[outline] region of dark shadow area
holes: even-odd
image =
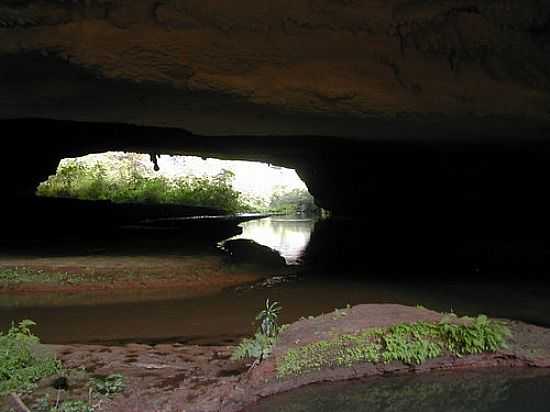
[[[548,277],[550,252],[546,235],[540,228],[544,226],[520,227],[503,223],[503,227],[493,227],[491,231],[484,227],[475,228],[465,223],[460,227],[461,220],[454,222],[453,229],[443,223],[439,225],[424,221],[403,223],[397,227],[393,224],[369,219],[365,217],[351,218],[334,218],[317,222],[302,260],[308,272],[319,274],[326,273],[332,276],[336,272],[343,274],[377,278],[380,274],[391,275],[392,279],[409,280],[413,277],[417,279],[449,280],[453,279],[504,280],[509,277],[533,278],[543,282]]]
[[[5,220],[0,235],[0,255],[24,255],[35,254],[39,256],[107,253],[112,254],[148,254],[160,252],[185,251],[189,252],[204,249],[217,249],[217,242],[242,234],[241,223],[268,216],[260,213],[250,213],[230,214],[218,209],[167,204],[116,203],[108,201],[93,201],[70,199],[38,198],[16,199],[5,206],[3,210],[10,218]]]
[[[258,160],[296,169],[319,205],[332,212],[333,220],[319,223],[307,253],[306,263],[321,268],[338,268],[338,272],[356,270],[397,275],[404,272],[422,274],[437,279],[457,272],[481,279],[491,273],[533,273],[545,277],[548,270],[548,236],[550,225],[547,183],[550,176],[550,146],[543,140],[521,136],[514,140],[488,136],[482,145],[471,138],[440,140],[395,140],[384,142],[359,137],[352,139],[306,136],[232,136],[230,143],[225,137],[199,136],[177,129],[142,127],[119,124],[74,122],[28,119],[0,121],[6,129],[16,130],[0,166],[4,179],[4,218],[3,246],[21,245],[38,237],[56,239],[67,233],[86,239],[85,232],[112,238],[108,226],[137,226],[146,218],[183,217],[198,214],[216,215],[220,212],[164,206],[133,206],[104,203],[38,200],[33,195],[36,185],[54,171],[60,158],[112,150],[129,150],[146,153],[190,154],[228,159]],[[191,243],[202,236],[215,240],[222,240],[235,231],[212,226],[202,221],[185,234]],[[167,230],[146,231],[147,236],[162,237]],[[51,138],[37,140],[46,130]]]
[[[211,208],[191,207],[174,205],[132,204],[113,203],[109,201],[90,201],[63,199],[33,198],[20,199],[16,198],[7,203],[3,209],[6,217],[0,236],[0,244],[5,253],[33,253],[45,254],[50,251],[55,254],[67,254],[98,250],[114,250],[120,253],[132,253],[132,248],[141,245],[141,254],[149,243],[149,250],[160,250],[172,242],[172,249],[177,247],[191,249],[195,246],[202,247],[207,244],[214,248],[216,242],[241,233],[238,224],[254,217],[248,216],[225,215],[223,211]]]

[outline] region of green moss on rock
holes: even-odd
[[[357,363],[366,362],[372,363],[400,361],[406,364],[416,365],[448,353],[458,357],[466,355],[493,352],[506,347],[506,339],[512,334],[504,323],[488,319],[485,315],[480,315],[476,318],[458,318],[452,315],[447,315],[438,323],[419,322],[398,324],[387,328],[370,328],[353,335],[340,335],[328,340],[323,340],[290,350],[278,360],[277,373],[279,379],[325,368],[349,367]]]

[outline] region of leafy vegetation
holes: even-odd
[[[263,334],[270,337],[274,337],[278,335],[279,327],[278,322],[279,314],[282,309],[278,302],[271,302],[268,298],[265,304],[265,308],[257,315],[256,319],[259,323],[259,331]]]
[[[29,393],[36,389],[39,381],[44,378],[60,374],[72,373],[73,371],[63,369],[61,362],[44,350],[38,337],[32,334],[31,328],[36,325],[33,321],[25,320],[13,326],[5,333],[0,332],[0,397],[14,391],[20,394]],[[48,394],[36,400],[32,410],[38,412],[93,412],[102,401],[101,397],[97,398],[94,394],[103,395],[109,397],[125,390],[126,386],[124,376],[120,374],[114,374],[103,377],[96,377],[89,382],[89,400],[81,400],[63,399],[59,395],[62,391],[58,391],[57,399],[51,402]],[[95,405],[93,399],[98,401]]]
[[[131,269],[120,269],[116,271],[106,270],[101,268],[83,267],[70,272],[50,270],[46,270],[29,267],[8,267],[4,268],[0,268],[0,288],[5,287],[15,287],[22,284],[61,285],[112,284],[117,282],[136,281],[146,281],[156,277],[160,278],[164,278],[165,274],[161,272],[151,271],[145,273],[142,271],[134,271]]]
[[[182,177],[171,179],[161,176],[148,178],[140,167],[133,166],[123,170],[117,175],[109,175],[105,166],[99,163],[92,167],[76,160],[69,160],[59,167],[56,175],[50,176],[47,181],[40,184],[37,190],[37,195],[47,197],[70,198],[86,200],[109,200],[119,203],[130,203],[134,202],[149,203],[166,203],[219,208],[231,212],[247,211],[251,210],[243,195],[233,188],[234,173],[225,169],[215,176],[200,176]]]
[[[125,377],[121,374],[113,374],[103,377],[96,377],[91,380],[91,388],[96,391],[103,395],[111,396],[124,391],[126,387],[125,381]]]
[[[90,403],[90,401],[80,400],[63,400],[57,399],[52,406],[48,394],[36,400],[38,401],[33,405],[32,410],[35,412],[94,412],[95,408]]]
[[[126,389],[125,377],[121,374],[110,374],[112,375],[95,377],[89,381],[88,400],[76,399],[61,399],[58,391],[58,398],[52,402],[48,394],[38,399],[33,406],[32,410],[36,412],[93,412],[100,408],[101,403],[105,400],[105,396],[109,397],[122,392]]]
[[[276,341],[276,337],[270,337],[258,332],[257,331],[253,338],[246,338],[242,340],[232,354],[232,360],[253,359],[258,362],[267,358],[271,355],[272,349]]]
[[[406,364],[420,364],[429,359],[435,358],[445,353],[460,356],[485,352],[494,352],[506,346],[506,340],[510,335],[509,329],[501,322],[490,320],[483,314],[474,319],[466,317],[459,319],[453,316],[446,316],[438,323],[417,322],[410,324],[400,324],[387,328],[371,328],[354,335],[341,335],[329,340],[320,341],[294,349],[289,350],[279,361],[277,372],[281,378],[327,367],[349,367],[356,363],[363,362],[371,363],[400,361]]]
[[[28,392],[35,388],[37,382],[41,379],[58,373],[61,369],[61,363],[52,356],[43,354],[39,355],[36,349],[39,343],[39,338],[32,334],[31,327],[36,324],[29,320],[25,320],[16,325],[13,325],[5,334],[0,331],[0,396],[10,392]]]
[[[94,407],[90,405],[87,401],[79,400],[66,400],[59,405],[50,409],[49,412],[94,412]]]
[[[58,168],[57,173],[39,185],[37,192],[38,196],[92,200],[108,200],[119,203],[159,203],[220,208],[230,212],[269,212],[290,214],[301,213],[313,214],[319,211],[308,191],[303,189],[289,190],[282,186],[277,186],[270,198],[241,193],[233,188],[235,175],[230,170],[223,170],[215,176],[192,176],[173,178],[152,175],[140,160],[140,154],[118,154],[109,164],[107,160],[92,164],[76,159],[65,160]]]
[[[278,213],[291,214],[301,213],[310,214],[315,214],[319,212],[319,208],[317,207],[311,194],[307,190],[301,189],[294,189],[290,191],[285,191],[282,187],[280,189],[274,192],[270,200],[269,209],[270,211]]]
[[[258,328],[253,338],[244,338],[232,354],[232,359],[236,360],[249,358],[254,359],[256,363],[270,356],[272,348],[276,341],[281,328],[278,323],[279,314],[282,309],[278,302],[271,302],[267,299],[263,310],[258,313],[256,320],[258,323]]]

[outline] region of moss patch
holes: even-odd
[[[28,283],[34,283],[47,284],[51,283],[58,284],[76,284],[84,282],[87,278],[82,275],[65,272],[54,272],[37,269],[16,267],[14,268],[4,268],[0,269],[0,284],[9,285],[14,285]]]
[[[290,350],[278,360],[277,377],[282,378],[330,367],[349,367],[356,363],[365,362],[371,363],[400,361],[406,364],[420,364],[427,360],[447,354],[458,356],[488,352],[493,352],[506,347],[506,339],[512,334],[502,322],[490,320],[483,314],[475,318],[464,317],[460,319],[453,315],[447,315],[438,323],[419,322],[398,324],[387,328],[371,328],[352,335],[340,335],[328,340],[323,340]]]
[[[65,286],[92,284],[111,284],[117,281],[139,281],[161,276],[155,273],[151,273],[146,275],[142,273],[136,273],[126,270],[122,270],[110,273],[101,273],[100,271],[85,267],[72,272],[63,271],[47,270],[23,267],[14,267],[10,268],[0,268],[0,287],[6,287],[31,284],[42,285],[67,285]]]

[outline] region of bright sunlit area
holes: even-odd
[[[294,170],[260,162],[225,160],[187,156],[154,155],[118,152],[109,152],[101,154],[93,154],[82,157],[62,160],[55,175],[39,185],[37,192],[38,196],[82,199],[83,200],[109,200],[120,203],[166,203],[222,209],[228,212],[270,212],[290,214],[315,213],[317,209],[307,187]]]

